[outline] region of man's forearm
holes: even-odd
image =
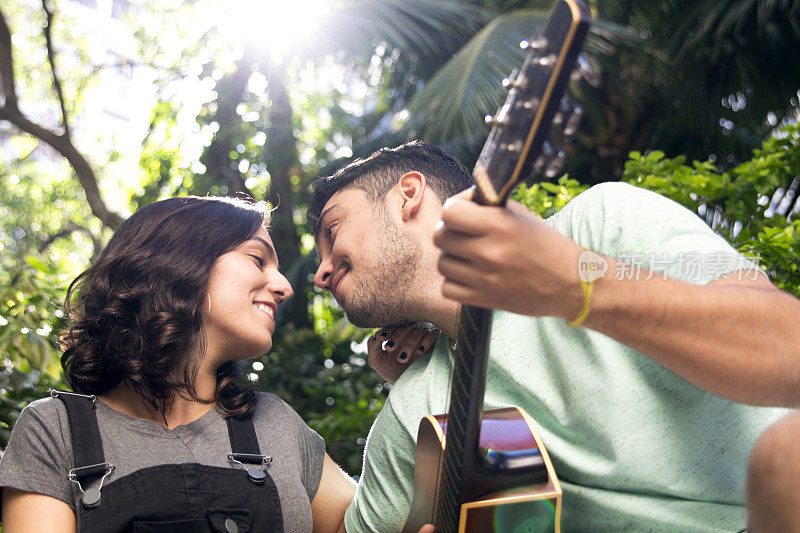
[[[729,280],[724,277],[704,286],[664,278],[654,273],[650,280],[620,280],[609,277],[596,280],[591,300],[590,312],[583,324],[647,355],[703,389],[738,402],[760,405],[800,406],[800,301],[775,287],[761,274],[755,282],[750,272],[739,281],[735,272]],[[614,271],[613,263],[608,270]]]

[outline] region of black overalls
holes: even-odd
[[[69,473],[69,480],[78,485],[82,498],[76,510],[80,532],[97,532],[176,533],[193,532],[204,533],[283,532],[281,507],[275,483],[265,470],[271,459],[261,455],[251,416],[242,419],[226,418],[232,451],[228,459],[242,468],[213,467],[194,463],[160,465],[141,469],[105,485],[104,480],[114,467],[105,461],[95,410],[95,397],[53,390],[52,395],[62,400],[67,410],[74,451],[75,467]]]

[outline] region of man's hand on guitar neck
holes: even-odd
[[[637,280],[608,275],[594,280],[587,313],[580,326],[598,331],[646,355],[705,390],[738,402],[760,405],[800,406],[800,392],[795,381],[800,372],[800,358],[795,347],[800,346],[800,300],[776,288],[763,274],[751,272],[749,276],[724,275],[704,285],[668,278],[643,268]],[[507,208],[486,207],[471,203],[469,190],[446,201],[433,241],[443,251],[437,266],[444,279],[442,295],[465,304],[503,310],[531,316],[554,316],[573,322],[584,307],[584,293],[579,276],[579,262],[584,248],[562,235],[519,204],[511,202]],[[610,257],[591,254],[607,263],[609,273],[617,272],[617,261]],[[626,228],[610,228],[616,232]]]
[[[501,309],[528,316],[555,316],[570,320],[579,313],[583,300],[581,285],[578,276],[579,255],[584,251],[580,246],[557,232],[520,204],[509,201],[508,208],[480,206],[470,201],[472,190],[467,190],[449,199],[445,203],[441,222],[434,235],[434,242],[443,252],[437,267],[445,278],[442,292],[444,296],[468,305],[494,309]]]

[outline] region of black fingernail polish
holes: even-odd
[[[389,340],[389,341],[386,342],[386,346],[390,348],[394,346],[394,341]]]
[[[404,361],[407,357],[407,353],[405,352],[401,352],[399,359],[400,361]]]
[[[381,333],[380,331],[380,335],[381,337],[385,337],[387,336],[387,332],[386,331],[382,331]]]

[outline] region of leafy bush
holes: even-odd
[[[784,216],[774,211],[771,200],[776,193],[780,197],[793,180],[800,179],[800,126],[795,124],[781,129],[776,136],[766,139],[760,149],[754,150],[752,158],[728,171],[719,172],[712,161],[697,162],[687,165],[684,157],[666,158],[662,152],[654,151],[644,155],[633,151],[625,166],[623,181],[657,192],[678,202],[704,217],[707,223],[743,254],[758,261],[779,288],[800,296],[800,270],[797,259],[800,248],[800,219],[791,219],[791,212]]]
[[[800,180],[800,124],[785,126],[774,136],[764,141],[761,148],[754,150],[752,158],[727,171],[720,171],[713,161],[693,162],[691,166],[686,164],[684,155],[668,159],[662,151],[653,151],[646,154],[632,151],[626,164],[622,181],[656,192],[681,204],[704,218],[713,230],[728,240],[737,250],[756,261],[764,268],[775,285],[800,297],[800,268],[797,257],[800,252],[800,218],[793,219],[790,212],[783,215],[775,211],[773,197],[780,198],[795,180]],[[555,184],[544,182],[529,186],[520,185],[513,197],[544,218],[549,217],[587,187],[565,175]]]

